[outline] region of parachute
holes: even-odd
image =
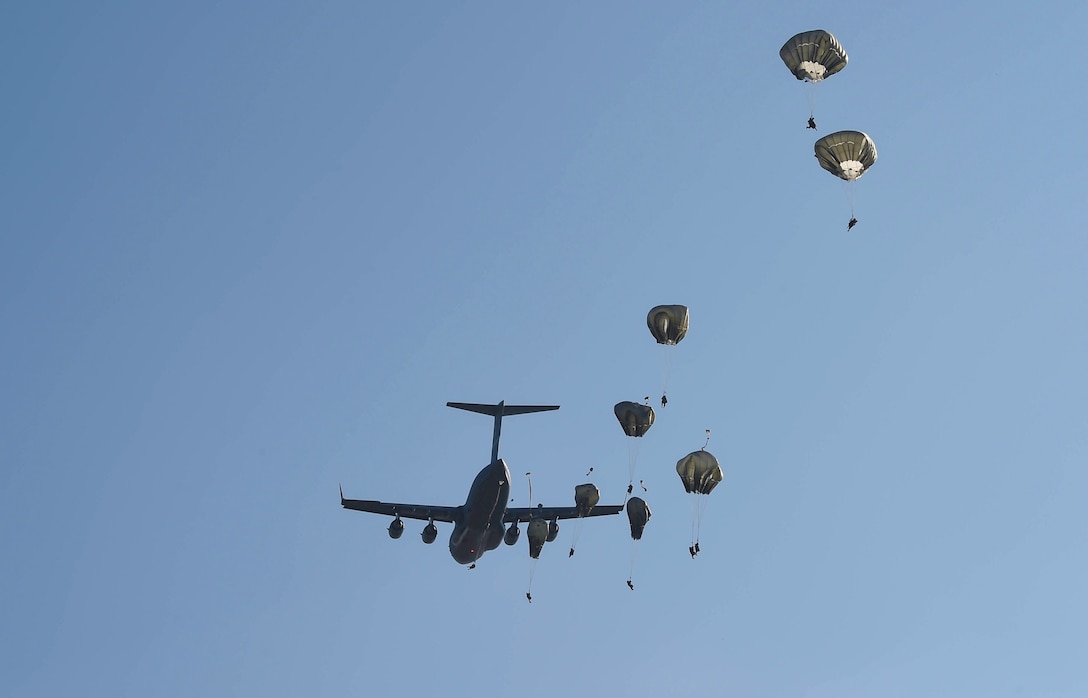
[[[627,583],[628,587],[633,591],[633,571],[638,550],[638,543],[641,539],[646,525],[651,517],[650,509],[644,500],[639,497],[632,497],[626,503],[626,510],[628,515],[633,543],[632,548],[631,569]]]
[[[538,559],[543,547],[549,532],[548,522],[539,518],[533,518],[529,523],[527,533],[529,544],[529,554],[532,559]]]
[[[708,495],[723,478],[722,471],[716,458],[709,452],[704,449],[689,454],[677,462],[676,470],[687,492],[693,494],[692,539],[689,551],[693,558],[699,553],[699,536],[702,515],[706,500],[702,495]]]
[[[629,401],[624,401],[614,405],[614,413],[626,435],[630,437],[642,437],[654,423],[655,413],[651,406]]]
[[[652,514],[646,502],[641,497],[633,497],[626,503],[626,509],[628,516],[631,529],[631,536],[633,540],[641,540],[645,526]]]
[[[689,309],[683,305],[659,305],[651,309],[647,316],[647,324],[651,333],[659,344],[675,345],[681,341],[687,333],[689,322]]]
[[[786,66],[799,81],[818,82],[841,71],[848,64],[848,55],[835,37],[825,30],[814,30],[799,33],[787,40],[780,50],[780,56]]]
[[[647,316],[647,325],[658,344],[669,346],[677,345],[686,335],[689,325],[689,310],[687,306],[681,305],[659,305],[651,309]],[[668,401],[666,395],[672,357],[671,352],[667,352],[663,358],[661,407],[665,407]]]
[[[573,556],[585,522],[584,518],[590,514],[593,508],[600,500],[600,493],[598,488],[591,483],[575,486],[575,505],[577,512],[578,520],[575,522],[571,545],[568,557]]]
[[[839,131],[819,139],[814,146],[815,155],[823,168],[841,179],[851,182],[861,177],[877,161],[877,150],[871,138],[865,133],[858,131]]]
[[[677,463],[677,472],[685,487],[686,492],[696,494],[709,494],[723,478],[723,474],[716,458],[706,450],[700,450],[687,455]]]
[[[821,167],[844,181],[851,210],[851,218],[848,231],[858,222],[854,216],[854,198],[853,183],[872,167],[877,160],[877,151],[874,143],[868,135],[859,131],[839,131],[818,139],[814,145],[814,153]]]
[[[591,483],[586,483],[575,487],[575,504],[579,517],[584,517],[588,515],[600,500],[600,494],[598,488]]]
[[[614,405],[614,412],[625,434],[629,437],[642,437],[654,423],[655,415],[653,408],[647,404],[642,404],[630,401],[624,401]],[[633,479],[640,442],[630,440],[628,444],[629,458],[629,484],[627,492],[629,496],[633,489]]]
[[[808,128],[815,129],[814,111],[815,101],[815,84],[841,71],[848,64],[848,55],[833,35],[823,30],[813,30],[800,33],[790,38],[780,49],[780,57],[786,66],[797,79],[806,82],[806,94],[810,108]]]

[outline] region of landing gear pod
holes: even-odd
[[[548,525],[548,532],[546,538],[547,542],[553,542],[558,535],[559,531],[559,525],[556,519],[553,519]]]
[[[394,539],[398,539],[402,536],[405,527],[403,522],[398,515],[389,526],[388,529],[389,536]]]
[[[504,536],[504,541],[506,545],[511,546],[516,544],[520,536],[520,530],[516,521],[511,523],[511,524],[507,529]]]
[[[529,553],[531,558],[535,559],[539,558],[542,548],[548,537],[549,527],[547,522],[542,519],[534,519],[529,522],[527,529],[527,536],[529,543]]]
[[[422,540],[426,544],[432,544],[436,539],[438,532],[439,531],[431,520],[421,533]]]
[[[600,500],[600,494],[598,488],[591,483],[587,483],[575,487],[575,502],[578,517],[584,517],[589,515],[593,508]]]

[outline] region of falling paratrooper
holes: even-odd
[[[647,326],[657,343],[666,347],[678,344],[686,335],[689,327],[690,315],[688,306],[675,304],[673,305],[659,305],[651,309],[647,315]],[[666,406],[668,401],[666,394],[671,365],[672,355],[671,351],[666,353],[663,364],[662,375],[662,388],[661,407]]]
[[[854,182],[869,170],[877,160],[877,150],[871,138],[863,132],[846,130],[833,133],[818,139],[814,145],[814,154],[822,168],[843,180],[851,211],[851,218],[848,224],[848,231],[857,224],[854,208]]]
[[[798,79],[806,83],[806,94],[810,108],[810,116],[808,120],[807,128],[816,129],[814,115],[815,85],[842,70],[848,64],[848,55],[835,37],[825,30],[814,30],[799,33],[787,40],[780,50],[780,57],[792,74]]]

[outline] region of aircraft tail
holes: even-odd
[[[557,410],[559,409],[559,405],[507,405],[501,400],[498,404],[490,405],[491,404],[447,402],[447,407],[493,416],[495,420],[494,427],[492,450],[492,464],[498,459],[498,447],[501,429],[501,421],[503,416],[507,416]]]
[[[447,402],[448,407],[494,416],[506,416],[555,410],[559,409],[559,405],[506,405],[503,401],[496,405],[472,403]]]

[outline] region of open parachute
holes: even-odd
[[[814,153],[821,167],[846,182],[846,191],[851,210],[851,217],[848,227],[848,231],[858,222],[854,215],[854,198],[853,183],[868,171],[877,160],[877,151],[874,143],[868,135],[859,131],[839,131],[823,137],[814,143]]]
[[[688,551],[693,558],[699,553],[699,536],[703,511],[706,500],[705,495],[709,495],[723,478],[722,470],[716,458],[709,452],[704,449],[689,454],[677,462],[676,470],[687,492],[693,495],[692,510],[692,541]]]
[[[659,305],[651,309],[647,316],[647,326],[658,344],[668,347],[678,344],[687,334],[690,316],[688,307],[683,305]],[[671,369],[672,354],[668,350],[663,358],[662,379],[662,393],[661,404],[663,408],[668,402],[666,395],[669,376]]]
[[[798,80],[818,82],[841,71],[848,64],[848,55],[835,37],[825,30],[813,30],[799,33],[787,40],[780,50],[780,56],[786,66]]]
[[[839,131],[820,138],[814,145],[814,152],[820,164],[825,170],[846,181],[854,181],[861,177],[877,161],[877,151],[874,143],[868,135],[859,131]]]
[[[659,305],[651,309],[647,316],[647,324],[651,333],[659,344],[675,345],[681,341],[687,333],[689,322],[689,311],[686,305]]]
[[[617,419],[626,436],[633,438],[641,438],[654,423],[655,415],[653,408],[648,405],[630,401],[624,401],[614,405],[614,412]],[[628,451],[629,483],[626,495],[630,495],[633,490],[633,479],[637,462],[640,441],[628,440]]]
[[[813,85],[841,71],[848,64],[848,56],[836,38],[826,30],[812,30],[797,34],[789,39],[780,49],[780,57],[792,74],[799,80],[806,82],[806,93],[810,108],[809,128],[816,129],[814,117],[815,103],[815,89]]]

